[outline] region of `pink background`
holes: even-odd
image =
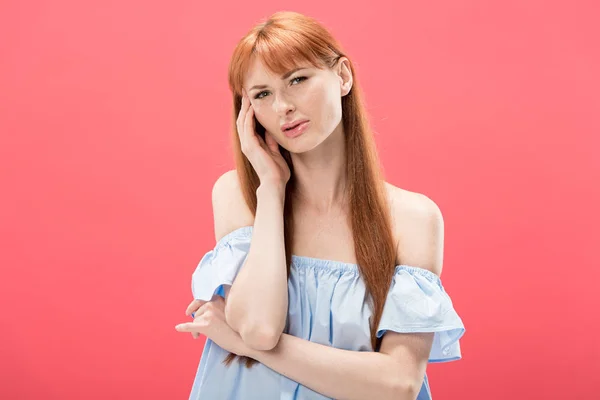
[[[173,330],[177,323],[188,321],[183,312],[191,299],[190,276],[203,254],[214,246],[210,193],[216,177],[234,166],[229,145],[230,101],[226,72],[232,48],[252,24],[278,10],[294,10],[316,17],[333,31],[356,64],[388,182],[429,195],[441,208],[445,218],[446,234],[443,281],[467,327],[461,362],[430,365],[428,370],[435,399],[587,399],[595,397],[593,381],[600,373],[599,309],[600,143],[600,30],[597,24],[600,8],[596,1],[369,1],[366,5],[349,3],[260,1],[235,4],[230,2],[84,1],[12,1],[0,4],[0,245],[2,324],[0,331],[0,399],[187,399],[204,342]]]

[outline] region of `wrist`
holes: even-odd
[[[244,342],[243,348],[238,355],[239,355],[253,359],[260,362],[259,357],[259,355],[260,351],[255,349],[248,345]]]
[[[258,187],[256,191],[257,194],[257,198],[274,198],[283,201],[285,200],[285,185],[274,183],[261,183]]]

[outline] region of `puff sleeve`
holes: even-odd
[[[389,330],[401,333],[428,332],[434,332],[433,345],[429,357],[429,362],[442,362],[460,360],[461,354],[459,340],[465,332],[465,328],[441,282],[439,276],[426,269],[399,264],[396,268],[384,308],[381,320],[378,326],[377,337],[381,337]]]
[[[213,249],[205,254],[202,258],[192,275],[192,291],[194,299],[207,301],[211,300],[213,295],[217,294],[224,297],[224,285],[231,285],[240,269],[244,263],[249,251],[251,240],[251,227],[243,227],[228,234],[219,240]]]

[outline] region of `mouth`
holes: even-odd
[[[283,129],[283,133],[289,138],[293,138],[298,136],[305,132],[308,126],[310,121],[306,120],[307,121],[302,121],[299,123],[289,127],[290,128]]]
[[[295,124],[284,129],[283,128],[284,133],[285,131],[289,131],[294,129],[300,125],[309,121],[299,121],[299,122]]]

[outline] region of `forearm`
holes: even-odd
[[[377,352],[362,352],[339,349],[315,343],[283,333],[276,347],[268,351],[250,350],[248,356],[255,359],[268,367],[293,380],[309,388],[326,396],[338,399],[376,399],[414,400],[418,393],[419,386],[407,379],[403,379],[401,368],[389,355]]]
[[[265,350],[274,347],[285,326],[288,307],[287,276],[283,216],[285,188],[262,185],[257,189],[257,208],[249,253],[230,290],[225,311],[228,324],[241,335],[245,342],[252,347]]]

